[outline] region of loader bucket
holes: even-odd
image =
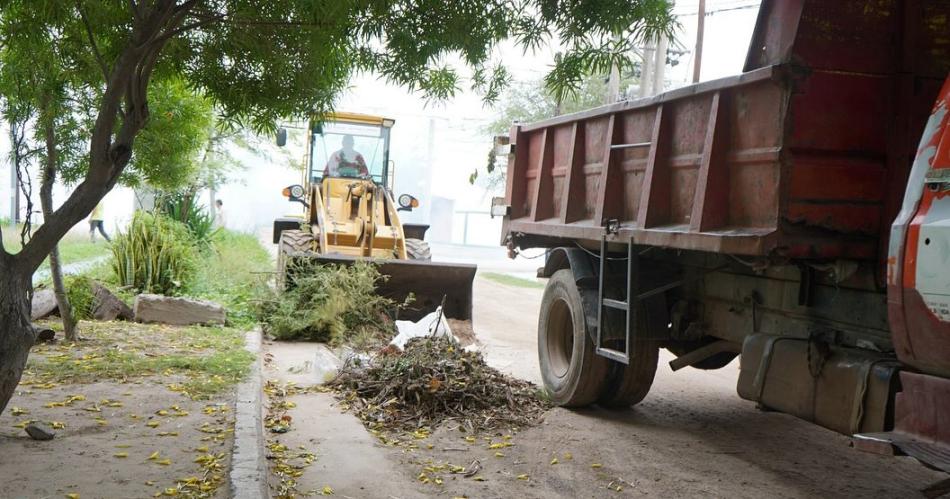
[[[447,318],[468,321],[472,320],[472,289],[477,266],[468,264],[444,263],[416,260],[371,260],[378,268],[380,273],[389,278],[377,284],[377,290],[380,295],[402,303],[410,293],[414,295],[414,301],[400,312],[399,319],[417,321],[437,308],[445,297],[444,313]],[[336,255],[322,255],[313,258],[317,262],[323,264],[351,264],[359,259],[355,257]]]

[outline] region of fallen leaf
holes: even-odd
[[[157,460],[156,463],[157,464],[164,466],[167,466],[171,464],[172,463],[170,459],[168,458],[161,460]]]
[[[570,452],[566,452],[563,454],[563,458],[566,460],[572,460],[573,458],[572,453]]]
[[[76,493],[68,493],[64,496],[68,499],[80,499],[80,494]]]
[[[600,463],[593,463],[592,465],[591,463],[591,468],[596,469],[602,468],[602,464]]]
[[[557,457],[554,457],[550,462],[551,465],[555,465],[559,462]]]
[[[116,458],[126,458],[128,457],[128,453],[126,452],[118,452],[120,453],[115,453],[113,456]]]
[[[321,494],[326,496],[333,495],[334,491],[330,486],[326,486],[322,488]]]
[[[25,409],[15,406],[14,405],[11,409],[11,413],[13,416],[17,416],[25,414],[29,414],[29,411]]]
[[[506,455],[501,452],[496,451],[494,454],[494,456],[499,458],[504,457]]]
[[[519,480],[529,480],[529,476],[526,474],[521,474],[516,477]]]
[[[155,428],[159,426],[160,424],[159,422],[155,421],[150,421],[146,423],[146,426],[153,428]]]
[[[147,459],[150,460],[157,460],[160,454],[158,451],[154,451],[156,452],[151,453]]]

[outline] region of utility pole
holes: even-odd
[[[653,70],[653,75],[654,81],[651,90],[651,95],[655,95],[661,93],[665,90],[665,70],[667,59],[667,51],[669,43],[668,37],[664,33],[657,42],[655,53],[655,60]]]
[[[619,101],[620,93],[620,74],[619,67],[615,64],[611,66],[611,68],[607,83],[607,89],[605,99],[606,100],[605,104],[611,104]],[[615,42],[619,42],[621,37],[617,34],[614,38]]]
[[[654,74],[655,54],[656,50],[655,46],[656,40],[647,40],[642,49],[642,59],[640,80],[639,97],[648,97],[653,95],[652,89],[654,81]]]
[[[620,87],[620,73],[617,65],[612,65],[607,84],[607,88],[605,100],[605,104],[612,104],[619,101]]]
[[[698,6],[697,29],[693,74],[692,82],[697,84],[700,80],[704,32],[704,26],[706,9],[705,0],[699,0]]]

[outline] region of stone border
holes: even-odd
[[[263,405],[261,332],[257,330],[247,331],[245,338],[245,349],[256,355],[248,377],[238,385],[236,398],[234,439],[229,480],[233,499],[269,499],[268,472],[264,451],[264,443],[262,417]]]

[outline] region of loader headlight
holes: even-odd
[[[401,194],[397,200],[401,210],[410,210],[419,206],[419,202],[418,199],[409,194]]]
[[[303,186],[296,184],[284,188],[282,192],[284,196],[292,200],[301,199],[304,197],[305,192]]]

